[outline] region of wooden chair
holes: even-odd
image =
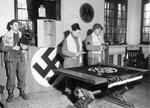
[[[142,47],[138,47],[140,48],[136,50],[129,50],[126,46],[125,50],[124,65],[125,66],[133,67],[140,68],[145,68],[145,62],[144,55],[142,49]]]

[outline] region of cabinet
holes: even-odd
[[[55,47],[56,45],[56,22],[55,20],[47,19],[38,19],[37,22],[37,46],[40,47]]]

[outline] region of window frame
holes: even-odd
[[[149,45],[150,43],[150,36],[148,41],[143,41],[143,37],[144,39],[143,35],[144,21],[144,15],[145,9],[144,11],[144,6],[146,3],[150,3],[149,0],[142,0],[142,4],[140,5],[142,5],[141,12],[141,29],[140,34],[141,32],[140,38],[141,36],[140,40],[140,44],[144,44]],[[147,27],[150,29],[150,26]],[[149,20],[150,20],[150,19],[149,18]]]
[[[21,31],[26,30],[30,30],[32,35],[33,35],[33,37],[30,45],[35,46],[36,46],[36,35],[34,26],[34,22],[28,18],[30,17],[28,16],[27,19],[19,19],[18,13],[18,9],[20,9],[27,10],[27,16],[28,14],[28,10],[27,9],[29,7],[24,8],[26,9],[23,8],[19,8],[18,5],[18,0],[14,0],[14,13],[15,19],[17,19],[19,23],[20,28],[18,29]],[[27,6],[27,1],[25,0],[26,4]]]
[[[104,37],[105,41],[111,45],[113,45],[126,44],[127,28],[127,16],[128,8],[127,10],[128,5],[128,1],[126,0],[127,1],[121,0],[105,0],[104,13],[104,20],[105,18],[104,23],[105,21],[104,27],[105,25]],[[114,17],[107,16],[106,12],[107,13],[111,11],[114,12]],[[112,9],[111,10],[109,5],[109,8],[107,7],[106,6],[108,2],[110,5],[110,3],[113,4],[114,8]],[[108,24],[111,20],[115,23],[113,25],[109,24]],[[124,25],[121,24],[117,25],[119,20],[120,20],[122,24],[124,21]],[[118,5],[121,4],[121,9],[122,10],[118,10]],[[113,32],[112,30],[112,34],[109,29],[111,26],[113,31],[114,30]],[[119,17],[118,12],[122,12],[120,13],[121,15],[120,19]],[[122,9],[123,7],[123,3],[125,6],[125,10]],[[124,12],[125,16],[123,18],[123,14]],[[121,44],[121,39],[123,39],[123,41]],[[123,30],[123,34],[122,32],[121,30]],[[120,33],[117,31],[121,31]],[[115,36],[116,34],[117,36],[117,37]],[[120,39],[119,37],[120,34]],[[118,28],[120,29],[117,29]]]
[[[26,19],[19,19],[18,13],[20,13],[17,11],[22,10],[27,10],[27,8],[22,8],[18,7],[18,0],[14,0],[15,14],[15,19],[17,19],[21,26],[22,25],[24,21],[25,23],[26,24],[24,29],[29,29],[28,25],[29,27],[29,25],[27,24],[32,23],[28,18]],[[20,27],[23,28],[23,26]],[[25,0],[25,1],[26,1],[27,0]],[[27,14],[28,16],[28,13]]]

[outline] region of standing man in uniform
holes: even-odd
[[[105,47],[105,43],[103,37],[101,35],[101,31],[103,30],[103,26],[102,28],[101,24],[96,23],[95,25],[94,23],[92,30],[93,28],[93,33],[92,31],[91,35],[88,36],[86,40],[86,48],[88,52],[88,57],[87,55],[88,61],[88,65],[92,65],[100,63],[104,60],[105,56],[104,51]]]
[[[63,44],[62,48],[62,52],[65,57],[63,65],[64,68],[78,67],[83,65],[82,54],[84,53],[82,47],[82,43],[80,37],[81,28],[80,27],[78,23],[74,23],[76,24],[71,25],[72,30],[71,32],[64,41]],[[66,78],[65,84],[66,82],[65,92],[69,93],[69,94],[71,93],[70,86],[73,84],[69,81],[68,83],[68,78]]]
[[[22,37],[22,33],[19,30],[19,25],[18,21],[14,19],[10,21],[8,27],[9,25],[10,30],[3,36],[3,43],[4,45],[3,50],[5,54],[4,57],[4,59],[6,66],[7,81],[6,88],[8,91],[8,98],[5,100],[8,102],[12,102],[14,96],[13,92],[15,88],[15,79],[16,75],[18,79],[18,88],[20,91],[20,95],[22,98],[27,100],[28,98],[28,97],[25,92],[26,82],[25,84],[26,75],[25,60],[24,53],[22,49],[25,49],[27,48],[27,46],[21,43],[19,43],[19,39]],[[22,45],[22,48],[21,47]]]

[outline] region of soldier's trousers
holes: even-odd
[[[7,82],[6,87],[7,90],[11,90],[15,89],[16,85],[15,84],[15,80],[17,76],[18,82],[18,88],[21,89],[25,89],[26,85],[25,81],[26,77],[26,70],[25,61],[22,61],[20,57],[13,57],[13,58],[12,62],[7,62],[6,65]]]

